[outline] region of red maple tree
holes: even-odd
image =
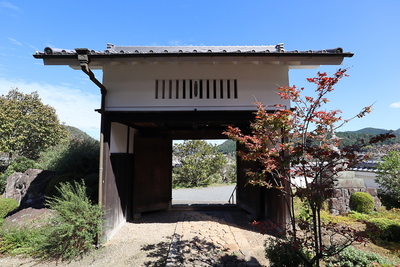
[[[325,97],[343,77],[348,76],[345,69],[340,69],[329,78],[326,73],[318,73],[317,77],[306,80],[316,85],[315,96],[300,96],[304,89],[293,86],[286,86],[278,88],[280,98],[291,100],[293,107],[288,109],[279,104],[272,106],[265,106],[261,103],[256,103],[255,119],[251,124],[251,134],[244,134],[240,128],[229,127],[225,132],[227,136],[243,145],[245,149],[237,152],[242,160],[257,162],[260,168],[256,170],[247,170],[248,184],[257,185],[281,190],[286,196],[290,217],[290,223],[287,227],[288,239],[280,242],[290,242],[291,248],[303,261],[306,266],[319,266],[321,259],[336,254],[356,241],[362,241],[362,237],[353,229],[333,224],[326,224],[321,219],[321,212],[324,201],[332,196],[334,182],[340,173],[368,158],[359,151],[366,146],[393,137],[390,133],[379,135],[368,141],[362,141],[351,146],[340,147],[341,140],[335,136],[335,131],[346,123],[355,118],[360,118],[371,112],[372,107],[368,106],[362,109],[360,113],[347,120],[342,119],[340,110],[327,111],[323,109],[324,105],[330,101]],[[306,203],[310,210],[309,217],[301,220],[295,217],[294,202],[294,197],[298,197]],[[339,236],[333,240],[333,236]]]

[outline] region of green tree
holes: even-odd
[[[34,159],[38,158],[40,152],[49,147],[55,145],[69,135],[64,127],[59,121],[58,117],[54,108],[42,103],[37,91],[30,94],[24,94],[16,88],[10,90],[7,95],[0,96],[0,151],[8,154],[9,161],[18,156],[24,156],[30,159]]]
[[[191,140],[174,145],[173,156],[175,166],[173,170],[173,182],[174,186],[195,187],[208,185],[214,182],[221,181],[223,169],[227,161],[224,155],[217,151],[217,146],[208,143],[202,140]]]
[[[377,166],[377,173],[375,181],[380,185],[380,193],[385,195],[385,198],[390,198],[390,202],[393,206],[398,207],[400,206],[400,153],[396,151],[390,151],[387,155],[382,158],[382,162],[379,162]]]

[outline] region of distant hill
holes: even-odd
[[[367,141],[372,137],[376,135],[387,133],[390,130],[369,127],[368,128],[364,128],[356,131],[352,131],[338,132],[335,134],[339,137],[342,138],[342,144],[345,145],[352,145],[362,140],[363,138],[366,142]],[[400,129],[391,132],[397,136],[386,141],[382,143],[388,145],[396,144],[400,143]]]
[[[69,133],[70,133],[71,137],[72,137],[84,140],[95,140],[95,139],[88,135],[88,134],[77,128],[72,126],[65,125],[66,128]]]
[[[375,135],[380,134],[387,133],[389,130],[376,128],[368,127],[355,131],[347,131],[345,132],[356,133],[360,133],[365,134],[363,133],[369,134],[373,134]],[[400,134],[400,129],[396,129],[398,130],[390,130],[391,131],[396,135],[399,136]]]
[[[217,147],[218,148],[218,152],[221,152],[225,154],[231,154],[236,152],[236,142],[232,140],[228,139]]]
[[[355,144],[363,139],[367,141],[374,136],[381,134],[387,133],[389,130],[367,127],[369,128],[364,128],[356,131],[352,131],[338,132],[335,134],[342,139],[342,144],[343,146]],[[236,144],[233,140],[228,140],[218,146],[218,151],[226,154],[235,153],[236,149]],[[396,138],[392,138],[387,140],[382,144],[391,145],[396,144],[400,144],[400,129],[391,132],[396,135]]]
[[[369,127],[368,128],[364,128],[356,131],[345,131],[348,132],[364,134],[375,134],[373,135],[382,134],[388,132],[388,130],[375,128]]]

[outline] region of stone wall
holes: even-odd
[[[361,178],[356,178],[355,172],[351,171],[340,172],[338,179],[335,183],[333,197],[330,199],[328,201],[329,208],[332,214],[336,215],[347,214],[350,210],[349,204],[351,195],[355,192],[365,192],[369,194],[374,198],[375,204],[375,210],[382,205],[380,200],[377,195],[377,190],[374,188],[367,188],[363,179]]]
[[[376,209],[381,206],[381,203],[377,195],[377,190],[374,188],[356,187],[346,188],[343,187],[339,188],[335,188],[334,190],[333,197],[330,199],[328,201],[329,208],[332,214],[337,215],[345,214],[349,212],[350,210],[349,203],[351,195],[355,192],[365,192],[369,194],[374,198],[375,204],[375,209]]]

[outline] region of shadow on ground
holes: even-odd
[[[176,210],[170,211],[157,211],[143,212],[139,220],[132,220],[127,223],[137,224],[146,223],[177,223],[179,218],[179,213],[182,211]],[[222,209],[218,209],[218,211],[225,211],[229,212],[233,220],[227,220],[226,224],[230,226],[255,232],[260,234],[260,229],[255,225],[253,223],[255,219],[252,219],[250,214],[243,210],[238,208],[232,209],[226,210]],[[199,210],[198,213],[206,213],[208,210]],[[212,207],[211,211],[215,211]]]
[[[161,266],[165,266],[168,256],[169,249],[170,245],[170,243],[166,242],[159,242],[161,243],[147,245],[142,247],[141,250],[146,251],[148,252],[146,257],[154,259],[149,261],[145,262],[145,266],[155,266],[153,267]]]
[[[203,240],[196,236],[196,237],[189,241],[180,241],[178,236],[176,236],[172,239],[179,240],[172,244],[174,252],[171,253],[169,243],[165,242],[143,246],[140,250],[147,251],[147,257],[155,259],[146,262],[145,266],[151,267],[172,266],[182,267],[191,266],[204,266],[227,267],[262,266],[256,259],[252,257],[249,259],[244,259],[240,256],[240,252],[234,253],[222,250],[219,246],[205,240]]]

